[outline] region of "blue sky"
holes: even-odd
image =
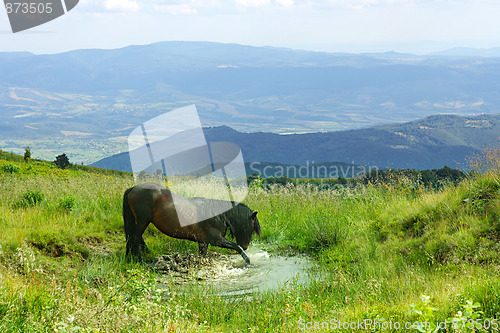
[[[163,0],[80,0],[80,4],[67,14],[51,22],[24,32],[12,34],[5,9],[0,7],[0,51],[30,51],[36,53],[54,53],[83,48],[116,48],[134,44],[147,44],[160,41],[178,40],[223,42],[262,46],[272,46],[332,52],[372,52],[395,51],[422,54],[459,46],[481,48],[500,47],[500,1],[496,0],[326,0]]]

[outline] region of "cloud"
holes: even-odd
[[[91,12],[136,12],[140,10],[140,6],[136,0],[80,0],[78,8],[77,6],[78,11]]]
[[[235,1],[237,5],[245,7],[253,7],[266,6],[271,4],[271,1],[269,0],[237,0]]]
[[[138,1],[130,0],[106,0],[105,3],[105,9],[112,11],[118,11],[135,12],[139,10],[139,6],[137,2]]]
[[[288,7],[292,7],[294,4],[294,0],[275,0],[276,4],[277,4],[281,6]]]
[[[187,15],[208,13],[225,8],[227,4],[223,4],[220,2],[225,0],[141,0],[141,9],[148,11],[154,10],[156,12],[165,13],[175,15]]]
[[[164,12],[175,15],[180,15],[195,14],[197,13],[197,9],[190,6],[191,5],[185,4],[180,4],[176,5],[156,5],[154,6],[155,10],[160,12]]]

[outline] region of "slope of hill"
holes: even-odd
[[[274,162],[287,164],[304,165],[319,162],[341,162],[381,168],[437,169],[445,166],[462,168],[466,168],[466,158],[479,151],[485,146],[498,145],[500,132],[500,114],[472,117],[462,117],[451,115],[438,115],[407,123],[378,126],[366,129],[321,133],[282,135],[271,133],[241,133],[225,126],[205,128],[205,135],[208,142],[226,141],[240,145],[246,162]],[[123,153],[101,160],[93,165],[99,167],[131,171],[128,153]]]
[[[246,205],[257,212],[262,233],[259,241],[255,236],[247,251],[255,265],[245,266],[245,274],[240,274],[243,261],[236,251],[210,246],[207,257],[199,257],[196,242],[166,236],[151,224],[142,237],[149,250],[144,253],[144,265],[125,259],[126,245],[122,212],[124,190],[134,185],[131,175],[90,173],[72,168],[61,170],[48,163],[34,161],[27,163],[19,156],[0,154],[0,293],[0,326],[4,332],[187,332],[208,331],[217,332],[272,331],[296,332],[307,328],[305,322],[321,323],[322,318],[333,318],[328,331],[348,331],[339,327],[339,323],[379,322],[393,323],[443,323],[453,317],[456,325],[472,319],[476,325],[496,325],[500,311],[500,215],[500,151],[496,151],[491,172],[468,178],[458,185],[445,186],[439,190],[425,189],[418,183],[366,185],[362,188],[336,187],[319,188],[306,185],[267,188],[252,187],[245,200]],[[280,284],[274,279],[290,267],[294,274],[298,273],[297,266],[285,266],[300,260],[312,261],[298,277]],[[258,283],[274,285],[275,289],[263,291],[254,286]],[[241,283],[235,284],[235,278],[251,288],[241,294]],[[171,265],[158,266],[158,259],[171,260]],[[279,256],[292,256],[275,265]],[[212,186],[201,186],[208,192]]]

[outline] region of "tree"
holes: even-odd
[[[70,163],[68,158],[65,153],[60,155],[56,156],[56,160],[55,163],[57,167],[61,169],[65,169],[66,167],[70,166]]]
[[[25,148],[24,159],[27,163],[31,158],[31,150],[29,146],[28,146]]]

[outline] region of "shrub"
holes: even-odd
[[[14,205],[17,208],[23,208],[36,206],[44,200],[44,194],[39,191],[35,191],[29,190],[28,191],[24,193],[21,197]]]
[[[8,164],[3,164],[1,168],[2,170],[3,171],[7,173],[12,173],[19,172],[20,168],[20,167],[11,163],[6,163]]]
[[[74,207],[76,199],[73,195],[69,195],[59,199],[59,207],[65,209],[70,210]]]
[[[63,169],[65,169],[70,166],[69,158],[68,158],[66,154],[63,154],[56,156],[55,164],[58,168]]]
[[[31,158],[31,150],[29,146],[27,146],[25,150],[24,156],[24,160],[27,161],[29,161]]]

